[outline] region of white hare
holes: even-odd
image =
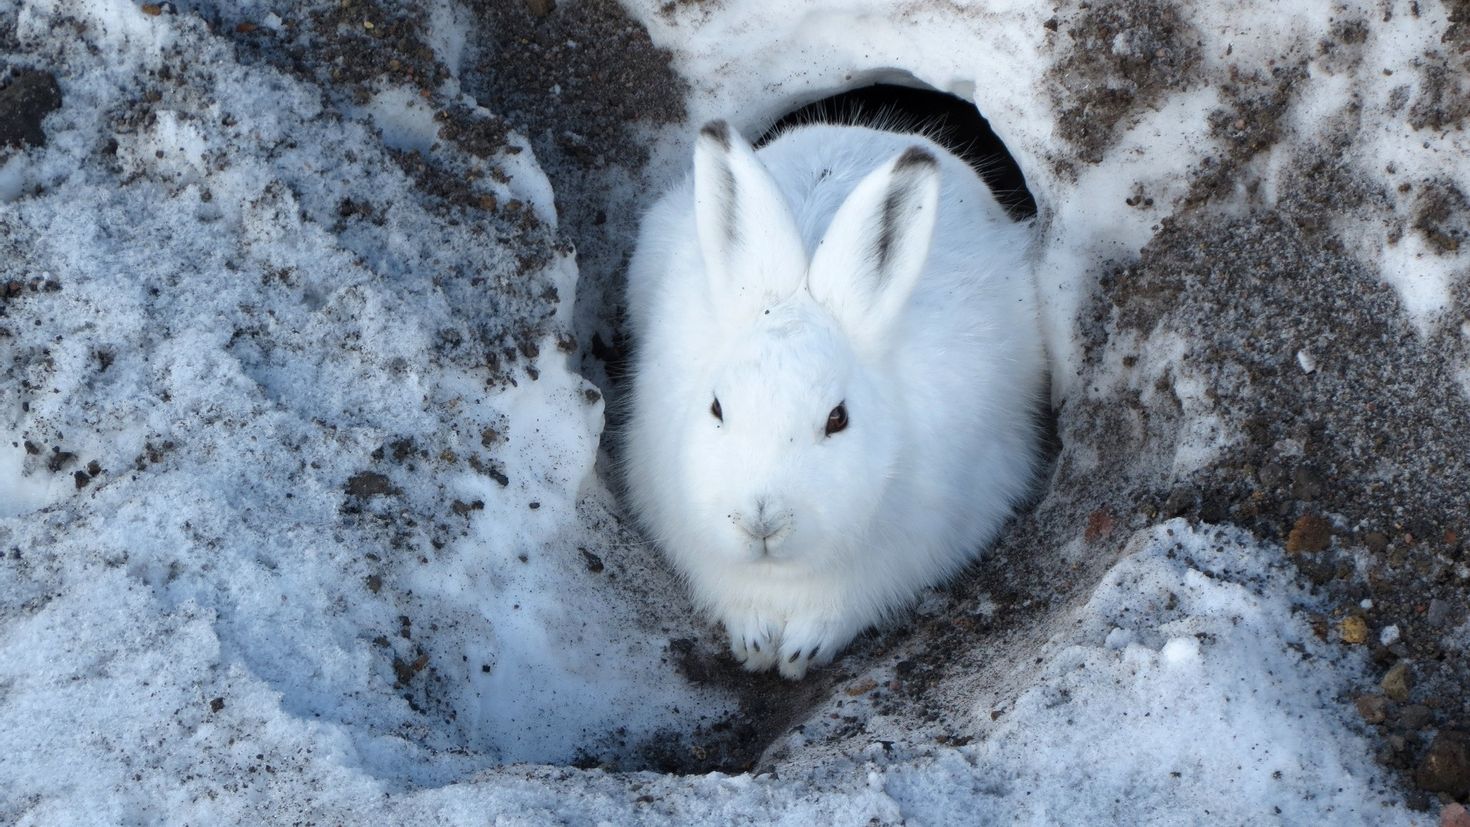
[[[735,658],[756,672],[776,665],[786,678],[802,678],[810,665],[827,663],[861,631],[907,608],[923,588],[945,580],[978,556],[1032,486],[1038,455],[1037,406],[1045,373],[1027,254],[1029,229],[1011,221],[969,165],[924,137],[852,126],[814,125],[791,130],[757,152],[724,121],[714,121],[699,132],[692,176],[662,197],[645,218],[629,274],[629,314],[636,346],[624,471],[628,494],[639,521],[687,581],[699,605],[724,624]]]

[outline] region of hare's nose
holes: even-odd
[[[762,499],[757,501],[754,515],[744,514],[732,515],[733,520],[740,529],[755,539],[764,541],[768,546],[775,544],[787,531],[791,522],[790,514],[770,506],[767,500]]]

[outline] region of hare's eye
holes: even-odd
[[[825,435],[830,436],[843,430],[848,426],[848,414],[844,402],[835,407],[829,414],[825,428]]]
[[[710,408],[711,414],[718,420],[722,422],[723,420],[723,412],[718,398],[715,398]]]

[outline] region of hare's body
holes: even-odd
[[[648,214],[629,274],[629,309],[637,351],[625,464],[628,492],[639,519],[690,584],[697,602],[725,625],[736,657],[755,670],[777,665],[788,677],[801,677],[809,663],[826,662],[863,629],[906,607],[923,588],[948,578],[978,555],[1032,485],[1037,454],[1034,415],[1044,369],[1027,258],[1028,230],[1010,221],[969,165],[921,137],[847,126],[813,126],[791,131],[756,153],[719,122],[702,132],[693,176],[663,197]]]

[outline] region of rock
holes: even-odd
[[[1331,542],[1331,525],[1324,519],[1315,515],[1304,515],[1297,520],[1288,534],[1286,549],[1288,553],[1319,552],[1327,549]]]
[[[1173,489],[1163,505],[1163,514],[1170,518],[1182,516],[1194,508],[1199,493],[1191,486],[1187,484],[1181,484]]]
[[[1410,731],[1417,731],[1427,726],[1433,720],[1433,713],[1427,706],[1420,704],[1412,704],[1404,707],[1399,714],[1398,723],[1401,728]]]
[[[1426,615],[1427,623],[1436,628],[1443,628],[1456,625],[1457,621],[1451,602],[1438,598],[1434,598],[1429,603]]]
[[[356,474],[347,480],[346,491],[351,496],[362,498],[367,498],[398,493],[396,489],[385,475],[379,473],[364,471]]]
[[[1457,798],[1470,794],[1470,734],[1451,730],[1440,731],[1431,744],[1415,774],[1415,782],[1422,788],[1431,792],[1442,792]]]
[[[1207,498],[1201,503],[1199,514],[1201,520],[1208,523],[1222,523],[1228,521],[1230,514],[1230,503],[1226,500],[1217,496]]]
[[[0,91],[0,146],[16,148],[24,146],[45,146],[46,138],[42,125],[44,118],[62,105],[61,92],[54,76],[46,72],[19,69],[7,87]]]
[[[1441,811],[1440,820],[1440,827],[1470,827],[1470,812],[1464,805],[1457,803],[1447,804]]]
[[[464,502],[456,499],[451,502],[451,510],[459,516],[467,516],[473,512],[484,510],[484,504],[483,500],[477,499],[471,502]]]
[[[1387,535],[1381,532],[1374,531],[1366,534],[1363,540],[1365,546],[1372,552],[1376,554],[1380,554],[1387,550],[1389,542]]]
[[[1316,472],[1310,468],[1303,466],[1297,468],[1293,474],[1292,494],[1296,499],[1308,501],[1315,500],[1320,496],[1322,488],[1322,481]]]
[[[1385,675],[1379,684],[1383,691],[1390,699],[1401,702],[1408,700],[1411,684],[1411,678],[1409,670],[1409,661],[1400,659]]]
[[[1355,615],[1343,618],[1339,626],[1339,635],[1342,641],[1349,644],[1358,645],[1365,643],[1368,638],[1368,626],[1365,620],[1361,617]]]
[[[595,574],[604,571],[605,565],[600,557],[596,554],[584,548],[578,548],[582,555],[588,571]]]
[[[1089,515],[1086,527],[1084,531],[1084,540],[1089,543],[1093,543],[1111,534],[1115,524],[1112,514],[1107,509],[1099,509],[1094,511]]]
[[[1354,704],[1358,712],[1365,722],[1369,724],[1376,724],[1381,723],[1386,719],[1387,699],[1381,695],[1364,695],[1354,699]]]

